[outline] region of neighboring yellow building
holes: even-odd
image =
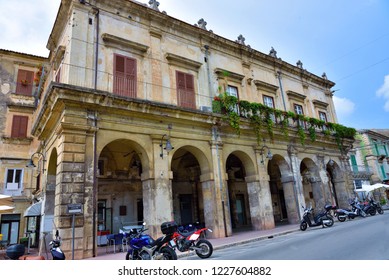
[[[59,229],[65,254],[72,251],[72,215],[68,210],[74,205],[81,206],[82,213],[75,215],[75,260],[95,256],[103,233],[118,233],[120,229],[146,221],[151,236],[159,236],[161,222],[174,220],[182,224],[198,221],[213,229],[213,238],[233,235],[235,229],[260,230],[273,228],[282,222],[297,223],[302,215],[301,205],[311,204],[320,210],[327,202],[345,206],[353,190],[352,180],[348,177],[350,165],[346,155],[352,144],[354,130],[338,125],[331,90],[334,85],[324,74],[320,77],[305,70],[300,61],[295,66],[281,60],[273,48],[267,55],[251,48],[242,35],[235,41],[221,37],[206,29],[206,21],[200,20],[198,25],[188,24],[159,11],[153,0],[149,7],[136,1],[89,1],[63,0],[47,44],[50,53],[44,78],[45,82],[38,92],[31,133],[41,144],[28,154],[35,152],[43,165],[40,180],[43,195],[41,233]]]
[[[35,175],[31,171],[26,168],[26,164],[33,152],[37,149],[39,142],[31,135],[32,121],[32,116],[36,106],[36,93],[39,87],[41,70],[46,60],[46,58],[4,50],[0,50],[0,164],[0,193],[7,195],[12,196],[14,203],[14,210],[9,213],[2,214],[0,218],[1,228],[1,234],[3,234],[3,240],[11,244],[20,242],[20,238],[25,237],[27,231],[31,231],[31,246],[37,246],[39,239],[36,230],[39,234],[40,214],[29,217],[25,217],[25,210],[40,199],[39,184],[37,187]]]

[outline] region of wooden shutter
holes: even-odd
[[[27,131],[28,121],[28,117],[26,116],[20,116],[17,115],[13,116],[12,128],[11,135],[12,138],[23,138],[27,137]]]
[[[113,90],[116,94],[129,97],[136,98],[137,94],[137,66],[136,59],[130,58],[123,56],[115,54],[114,57],[114,85]]]
[[[176,71],[177,96],[178,102],[178,106],[182,106],[181,107],[194,109],[196,108],[195,103],[195,95],[194,80],[194,76],[190,74],[187,74],[182,72]]]
[[[32,95],[33,86],[34,72],[32,71],[25,70],[19,69],[18,72],[16,84],[16,94],[31,95]]]

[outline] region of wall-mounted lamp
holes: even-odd
[[[174,149],[175,148],[171,145],[170,138],[170,130],[172,129],[172,125],[170,124],[168,125],[169,133],[168,135],[166,134],[163,135],[160,142],[160,149],[161,147],[160,157],[163,158],[163,150],[166,150],[167,152],[168,153]],[[163,146],[164,144],[164,139],[165,141],[165,146]]]
[[[43,154],[39,152],[35,152],[31,157],[26,166],[28,168],[35,168],[36,166],[33,161],[33,159],[35,155],[40,155],[38,156],[42,157],[43,165],[42,173],[44,173],[45,169],[44,168],[45,158]]]
[[[264,159],[263,156],[265,148],[268,150],[266,157],[267,159],[272,160],[273,156],[271,152],[269,147],[265,145],[261,148],[260,153],[261,157],[261,161],[262,165],[264,163]]]

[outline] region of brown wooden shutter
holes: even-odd
[[[13,116],[12,128],[11,135],[12,138],[23,138],[27,137],[27,131],[28,121],[28,117],[26,116],[20,116],[17,115]]]
[[[122,96],[126,96],[136,98],[137,94],[137,68],[136,59],[130,58],[116,54],[114,54],[114,89],[113,87],[114,93]]]
[[[32,95],[33,86],[34,72],[32,71],[25,70],[19,69],[18,72],[16,84],[16,94],[31,95]]]
[[[178,106],[182,106],[181,107],[194,109],[196,108],[195,103],[195,97],[194,80],[194,76],[190,74],[187,74],[182,72],[176,71],[177,94],[178,102]]]

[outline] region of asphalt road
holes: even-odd
[[[300,231],[281,236],[242,245],[239,245],[224,249],[215,250],[210,259],[213,260],[389,260],[389,210],[382,215],[369,216],[365,218],[358,218],[344,222],[336,222],[332,227],[326,228],[319,227],[309,228],[304,232]],[[198,260],[198,256],[191,256],[184,259]]]

